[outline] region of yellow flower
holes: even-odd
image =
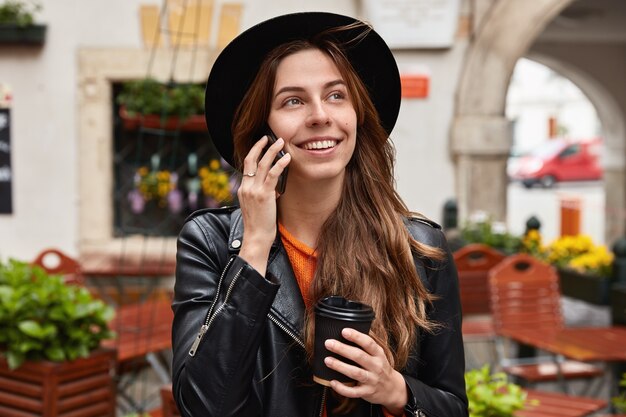
[[[171,172],[167,170],[150,171],[147,167],[143,166],[136,170],[136,179],[138,175],[136,187],[142,195],[147,201],[152,200],[159,200],[159,206],[164,207],[167,203],[166,198],[169,192],[174,189],[175,185],[171,180]]]
[[[604,276],[610,275],[613,261],[613,254],[609,252],[606,246],[594,244],[590,236],[586,235],[577,235],[560,237],[550,244],[547,249],[547,261],[559,267],[566,267],[571,268],[583,273],[589,273]]]
[[[219,160],[213,159],[207,165],[200,168],[198,173],[201,179],[201,185],[203,194],[221,203],[230,203],[234,198],[235,190],[231,189],[230,178],[229,174],[221,168]]]
[[[209,168],[214,171],[218,170],[220,168],[220,164],[218,160],[214,159],[212,160],[211,160],[209,164]]]

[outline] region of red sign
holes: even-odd
[[[401,80],[402,98],[427,98],[429,93],[429,85],[430,79],[428,75],[421,74],[417,75],[415,74],[409,75],[401,75]]]

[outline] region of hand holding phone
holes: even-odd
[[[282,173],[280,174],[276,188],[276,192],[277,192],[281,195],[285,193],[288,171],[288,167],[285,167]],[[266,128],[265,134],[268,138],[269,143],[268,147],[277,141],[277,137],[269,127]],[[280,150],[277,155],[273,163],[274,164],[281,158],[286,154],[283,150]]]

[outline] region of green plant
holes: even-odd
[[[184,118],[194,115],[204,113],[204,90],[202,86],[194,84],[165,84],[151,78],[140,79],[123,83],[121,92],[117,95],[117,103],[124,107],[129,116],[142,115],[161,115],[165,117],[176,116]]]
[[[474,216],[474,219],[466,221],[461,229],[461,238],[466,244],[471,243],[481,243],[500,250],[508,254],[517,253],[522,246],[522,241],[520,237],[513,235],[507,231],[505,226],[501,223],[495,222],[489,217],[484,214],[479,216]]]
[[[611,402],[614,407],[616,412],[621,413],[626,413],[626,391],[622,391],[619,396],[612,397]],[[626,373],[622,373],[622,378],[619,383],[619,386],[626,389]]]
[[[470,417],[511,417],[515,411],[522,409],[526,404],[526,394],[520,386],[508,382],[506,374],[499,372],[492,374],[489,365],[486,365],[481,368],[468,371],[465,374],[466,390],[469,402],[469,413]]]
[[[0,354],[5,356],[10,369],[18,368],[25,360],[40,360],[63,361],[89,356],[90,352],[100,345],[101,340],[112,337],[108,324],[113,316],[113,310],[101,301],[96,299],[83,287],[65,284],[60,276],[49,275],[42,268],[12,259],[6,263],[0,262],[0,342]]]
[[[34,13],[35,13],[41,10],[41,4],[34,2],[29,2],[28,4],[19,0],[5,0],[0,6],[0,24],[14,24],[20,26],[29,26],[34,24]]]

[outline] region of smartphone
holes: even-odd
[[[285,193],[288,171],[288,165],[280,175],[277,183],[276,190],[281,195]],[[277,137],[276,136],[271,129],[267,126],[264,134],[268,136],[269,142],[269,146],[277,141]],[[280,150],[277,155],[275,161],[274,159],[274,164],[281,158],[285,155],[284,151]]]

